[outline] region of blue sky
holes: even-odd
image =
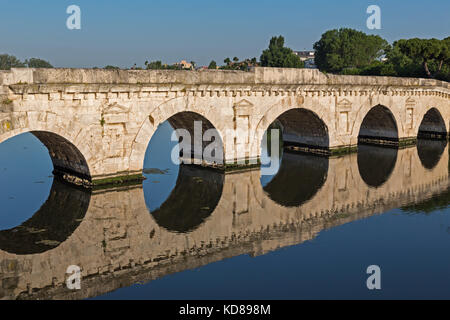
[[[161,60],[171,63],[184,59],[207,65],[212,58],[221,64],[225,57],[258,57],[273,35],[284,35],[288,46],[296,50],[310,49],[325,30],[341,27],[349,27],[380,35],[390,41],[411,37],[431,37],[442,38],[450,35],[450,1],[446,0],[369,0],[321,0],[235,1],[196,0],[186,1],[162,0],[44,0],[0,0],[0,53],[9,53],[24,59],[30,57],[39,57],[49,60],[55,67],[102,67],[108,64],[129,67],[136,63],[142,66],[145,60]],[[366,8],[372,4],[380,5],[382,12],[382,29],[372,32],[366,28]],[[82,14],[82,30],[68,30],[66,26],[66,8],[72,4],[80,6]]]

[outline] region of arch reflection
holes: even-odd
[[[90,202],[91,193],[85,189],[76,187],[72,185],[62,182],[58,179],[54,179],[49,197],[39,210],[29,219],[17,227],[7,230],[0,231],[0,249],[10,253],[21,255],[42,253],[55,248],[70,237],[72,233],[76,230],[85,216]]]
[[[447,145],[447,140],[436,140],[422,139],[418,139],[417,144],[417,149],[420,161],[425,168],[430,170],[434,168],[439,162],[442,156]]]
[[[263,189],[273,201],[285,207],[297,207],[301,205],[312,198],[324,184],[327,178],[329,158],[309,154],[295,153],[284,151],[279,171],[275,176]]]
[[[361,177],[366,184],[371,187],[377,188],[383,185],[390,177],[395,167],[397,161],[398,151],[396,148],[388,148],[372,145],[365,145],[363,144],[358,146],[358,156],[357,154],[358,169]]]
[[[216,207],[221,197],[224,183],[224,174],[220,172],[210,169],[187,165],[181,165],[175,187],[165,202],[157,209],[151,213],[158,225],[169,231],[180,233],[187,233],[192,231],[199,227],[212,213]]]

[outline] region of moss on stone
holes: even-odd
[[[115,185],[119,185],[120,184],[121,186],[132,185],[139,183],[141,183],[146,178],[141,174],[137,174],[133,175],[130,175],[114,177],[101,179],[92,181],[93,187],[96,190]]]
[[[239,163],[225,164],[225,165],[223,169],[226,172],[231,172],[235,171],[252,169],[261,167],[261,163],[259,159],[258,158],[257,163],[250,163],[249,159],[244,162],[246,163],[238,164]]]
[[[6,98],[2,100],[2,104],[5,105],[11,105],[13,102],[14,101],[8,98]]]
[[[413,137],[414,138],[405,138],[399,139],[398,146],[400,148],[405,148],[416,145],[417,143],[417,138]]]
[[[358,150],[357,144],[352,146],[348,146],[333,148],[330,149],[330,157],[336,157],[352,153],[356,153]]]

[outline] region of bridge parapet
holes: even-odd
[[[450,83],[433,79],[375,76],[361,76],[325,74],[316,69],[305,69],[271,68],[257,67],[248,72],[229,70],[205,70],[197,71],[175,70],[114,70],[92,69],[32,69],[14,68],[9,71],[0,71],[0,85],[27,84],[168,84],[201,85],[215,84],[222,85],[232,84],[245,85],[316,85],[387,86],[410,87],[438,87],[444,89],[450,89]]]

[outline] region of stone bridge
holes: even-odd
[[[181,166],[177,185],[167,200],[158,210],[149,213],[145,201],[142,186],[92,191],[60,183],[56,179],[48,200],[32,218],[14,229],[0,231],[0,299],[29,298],[62,298],[67,299],[93,297],[137,282],[148,281],[170,274],[242,254],[260,255],[282,247],[298,244],[312,239],[323,230],[399,207],[430,200],[434,196],[448,192],[449,178],[449,150],[445,142],[434,141],[433,143],[399,150],[387,149],[387,153],[365,150],[344,157],[328,158],[306,155],[288,155],[278,173],[264,188],[260,181],[260,170],[254,170],[225,174],[189,166]],[[66,271],[69,264],[82,267],[82,290],[70,291],[65,287]],[[191,199],[184,203],[185,209],[180,217],[171,210],[178,203],[170,198],[177,198],[179,189],[192,188]],[[275,192],[277,188],[271,184],[293,185],[302,189],[303,198],[288,194],[283,197]],[[322,168],[308,175],[307,170],[292,172],[290,162],[294,161],[317,168],[317,159],[325,159]],[[373,168],[362,164],[374,154],[380,155],[374,160],[382,172],[372,175]],[[201,198],[194,191],[201,188]],[[204,171],[203,179],[198,177]]]
[[[282,127],[285,146],[300,150],[330,154],[353,150],[359,142],[382,143],[396,146],[414,142],[419,135],[446,139],[450,120],[450,83],[424,79],[326,75],[316,70],[296,69],[256,68],[252,72],[230,71],[163,71],[59,69],[14,69],[0,72],[0,142],[24,132],[31,132],[47,146],[56,172],[75,182],[89,185],[142,178],[143,163],[149,141],[160,124],[167,120],[176,129],[184,128],[194,136],[194,121],[202,121],[202,129],[215,128],[219,134],[223,149],[224,166],[241,161],[260,159],[263,134],[272,123],[276,122]],[[236,136],[230,135],[229,131],[242,132]]]

